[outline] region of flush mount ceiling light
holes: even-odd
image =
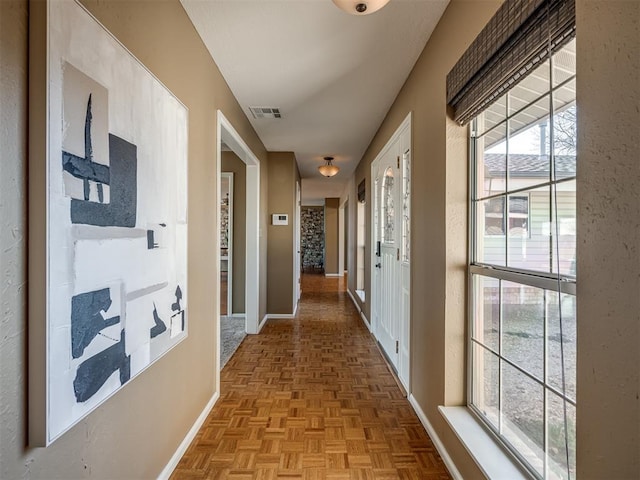
[[[386,5],[390,0],[332,0],[334,4],[347,13],[354,15],[365,15],[376,12]]]
[[[338,166],[332,164],[334,157],[327,156],[323,158],[327,163],[318,167],[319,172],[326,177],[331,177],[337,174],[340,170]]]

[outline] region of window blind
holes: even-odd
[[[558,50],[575,36],[575,0],[506,0],[456,64],[447,76],[447,103],[454,109],[454,120],[464,126],[517,83],[519,79],[547,59],[549,55]]]

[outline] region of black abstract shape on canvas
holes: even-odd
[[[154,231],[152,230],[147,230],[147,248],[149,249],[153,249],[158,248],[158,244],[155,241]]]
[[[180,302],[182,298],[182,292],[179,285],[178,285],[175,292],[176,300],[176,302],[172,304],[171,309],[176,312],[178,312],[182,310],[181,305],[180,307]]]
[[[159,317],[155,303],[154,304],[153,316],[155,324],[150,330],[150,335],[152,339],[159,335],[165,332],[167,329],[166,325],[163,320]]]
[[[135,227],[136,219],[137,191],[137,147],[130,143],[114,135],[109,134],[109,166],[104,165],[93,162],[93,155],[91,135],[91,128],[92,116],[90,94],[87,106],[87,112],[85,120],[85,157],[79,157],[68,152],[62,151],[63,169],[75,177],[84,180],[84,200],[71,198],[71,221],[75,224],[85,224],[99,226]],[[89,201],[89,181],[97,182],[98,188],[98,195],[99,203]],[[104,204],[103,185],[110,185],[110,203]]]
[[[156,240],[156,234],[155,230],[151,229],[148,229],[146,233],[147,233],[147,248],[150,249],[155,249],[160,247],[159,243]],[[163,223],[158,224],[160,227],[165,228],[167,224]]]
[[[85,143],[85,156],[82,157],[63,151],[62,156],[63,169],[75,177],[83,180],[84,188],[84,200],[89,202],[90,194],[90,189],[89,182],[93,181],[97,183],[98,187],[99,203],[104,202],[103,193],[103,185],[110,185],[110,172],[108,166],[93,162],[93,153],[91,137],[92,109],[92,96],[89,94],[85,122],[85,133],[84,137]]]
[[[126,354],[125,347],[125,331],[121,329],[120,341],[86,360],[79,365],[73,384],[74,391],[77,402],[84,402],[91,398],[104,384],[113,373],[119,370],[120,384],[122,385],[130,379],[130,356]]]
[[[109,134],[110,182],[110,204],[105,204],[71,199],[71,223],[105,226],[135,227],[136,219],[137,185],[137,150],[136,146],[114,135]]]
[[[184,331],[185,329],[185,313],[180,304],[181,299],[182,301],[183,295],[180,286],[178,285],[175,292],[176,300],[171,306],[172,311],[177,312],[171,316],[172,319],[177,316],[181,316],[181,330]]]
[[[118,324],[121,321],[119,316],[109,318],[105,318],[102,312],[107,312],[112,303],[109,288],[98,290],[80,294],[72,297],[71,324],[72,355],[74,359],[81,357],[85,349],[98,334],[105,328]]]

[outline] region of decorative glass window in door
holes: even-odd
[[[403,202],[402,207],[403,211],[402,222],[402,231],[403,239],[402,258],[403,262],[409,262],[410,256],[410,177],[410,150],[407,150],[403,155],[403,185],[402,200]]]
[[[385,171],[383,178],[382,189],[382,233],[382,243],[395,243],[395,214],[393,193],[394,191],[394,176],[392,168],[388,167]]]

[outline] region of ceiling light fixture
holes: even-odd
[[[323,158],[327,163],[318,167],[319,172],[326,177],[331,177],[337,174],[340,170],[338,166],[331,164],[335,157],[327,156]]]
[[[354,15],[365,15],[376,12],[386,5],[390,0],[332,0],[334,4],[347,13]]]

